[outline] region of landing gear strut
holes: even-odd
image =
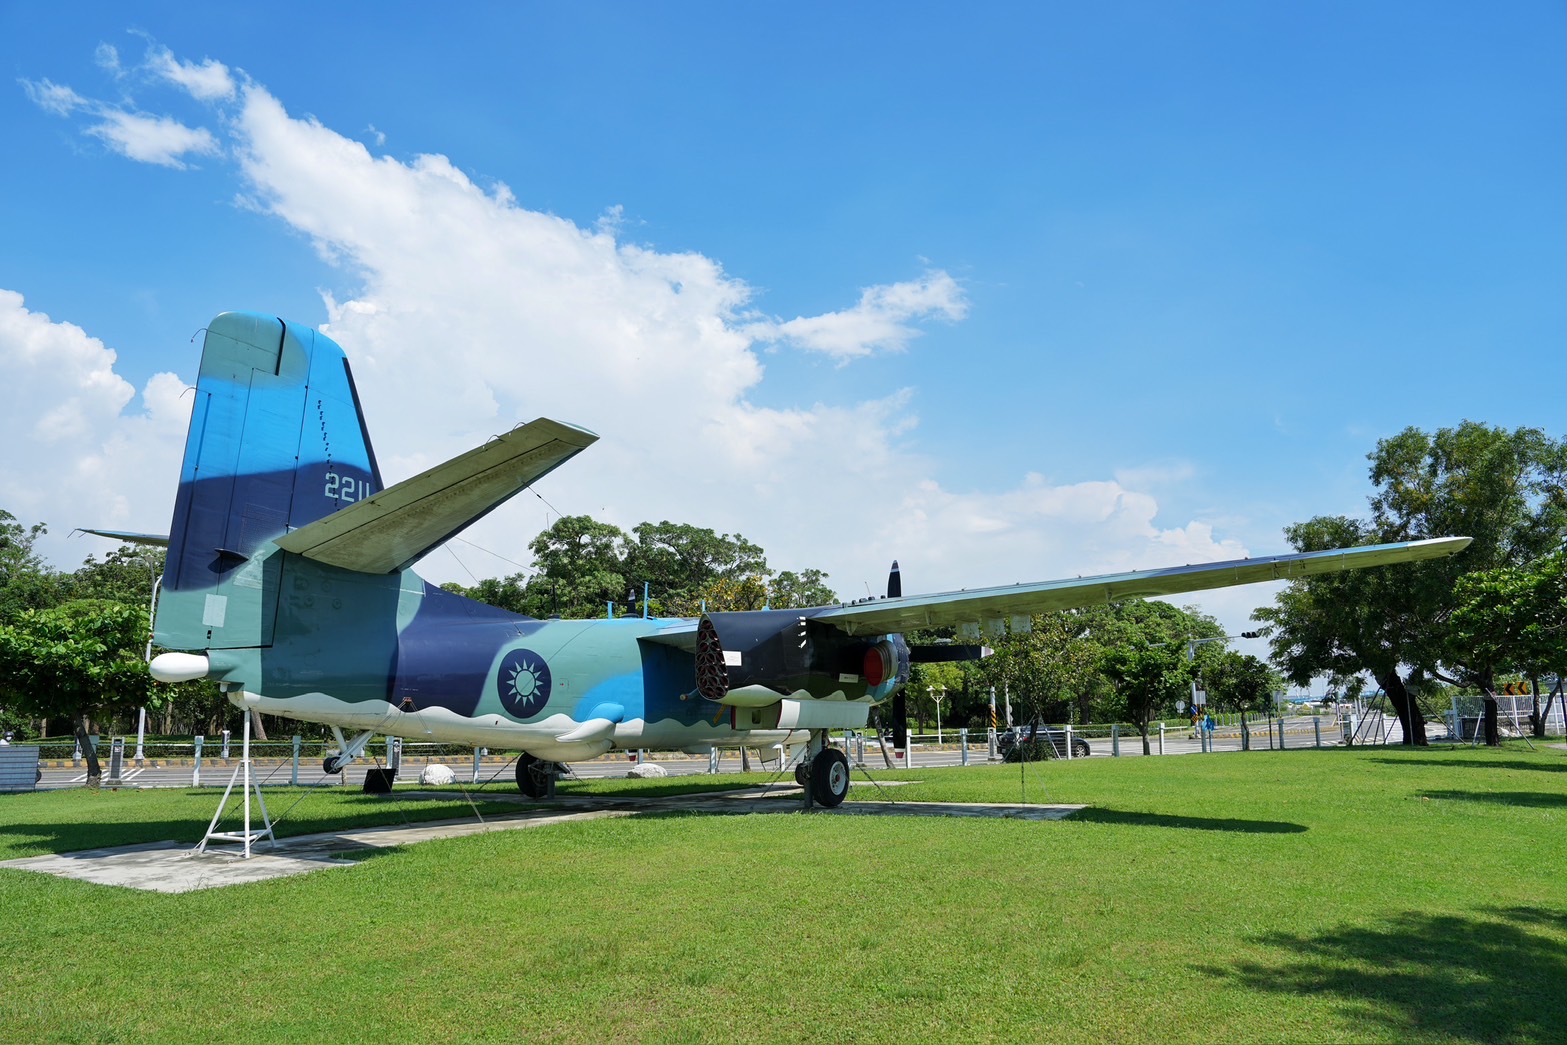
[[[331,730],[338,745],[338,752],[327,756],[323,761],[322,767],[324,773],[331,775],[341,772],[356,758],[362,754],[369,741],[376,733],[372,730],[367,730],[358,734],[351,740],[346,740],[338,727],[334,726]]]

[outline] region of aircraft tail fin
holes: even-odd
[[[273,541],[290,530],[307,525],[381,490],[383,486],[346,357],[336,342],[310,328],[254,313],[223,313],[207,329],[169,540],[169,548],[154,640],[170,649],[241,648],[270,645],[280,579]]]

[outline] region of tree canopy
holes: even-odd
[[[47,567],[34,548],[37,539],[48,531],[42,522],[25,527],[9,512],[0,509],[0,621],[9,620],[24,610],[44,608],[58,603],[64,595],[66,584],[63,578]]]
[[[1035,615],[1027,630],[1011,630],[984,640],[995,650],[992,656],[964,667],[964,675],[971,680],[967,699],[954,702],[950,722],[987,723],[982,710],[989,687],[1005,688],[1022,721],[1125,721],[1137,726],[1146,746],[1149,723],[1157,714],[1174,713],[1177,702],[1189,697],[1192,680],[1221,658],[1223,630],[1213,618],[1161,602],[1130,601],[1125,603]],[[934,666],[926,667],[913,688],[913,699],[923,699],[925,680]],[[1195,660],[1191,657],[1192,640],[1209,640],[1196,646]]]
[[[1456,641],[1470,648],[1476,661],[1491,664],[1496,669],[1536,676],[1557,670],[1567,664],[1567,549],[1542,557],[1527,564],[1474,572],[1458,579],[1455,590],[1456,605],[1451,619]]]
[[[1287,528],[1286,535],[1297,551],[1314,551],[1339,546],[1464,535],[1474,539],[1468,550],[1450,559],[1326,575],[1292,582],[1272,606],[1257,610],[1257,618],[1267,621],[1274,661],[1291,681],[1302,685],[1318,673],[1346,677],[1362,671],[1372,674],[1399,716],[1406,744],[1426,744],[1424,715],[1416,698],[1427,679],[1490,690],[1498,666],[1484,648],[1449,623],[1457,607],[1456,584],[1464,575],[1525,564],[1562,546],[1567,529],[1567,448],[1535,428],[1507,430],[1468,421],[1430,434],[1411,428],[1380,442],[1370,457],[1373,492],[1370,518],[1318,517]]]
[[[112,600],[82,599],[43,609],[24,611],[0,626],[0,700],[15,713],[39,718],[67,714],[74,722],[77,739],[88,762],[89,785],[94,784],[99,774],[88,733],[90,720],[99,715],[156,705],[160,699],[140,654],[149,628],[145,610]]]
[[[705,607],[710,610],[744,610],[832,604],[837,598],[819,569],[772,573],[762,549],[742,536],[670,521],[640,523],[630,533],[587,516],[564,516],[530,542],[537,572],[481,581],[470,587],[450,583],[446,588],[499,607],[534,617],[590,618],[604,615],[613,604],[617,613],[641,612],[644,589],[648,594],[648,612],[654,616],[695,616]]]

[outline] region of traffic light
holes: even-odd
[[[1250,639],[1254,639],[1262,637],[1262,633],[1259,631],[1245,631],[1239,634],[1241,638]]]

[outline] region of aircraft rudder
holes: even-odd
[[[310,523],[382,488],[345,354],[334,341],[314,330],[259,313],[232,312],[219,315],[207,327],[174,514],[156,640],[175,649],[268,645],[276,609],[279,564],[266,565],[277,550],[270,542],[289,530]]]

